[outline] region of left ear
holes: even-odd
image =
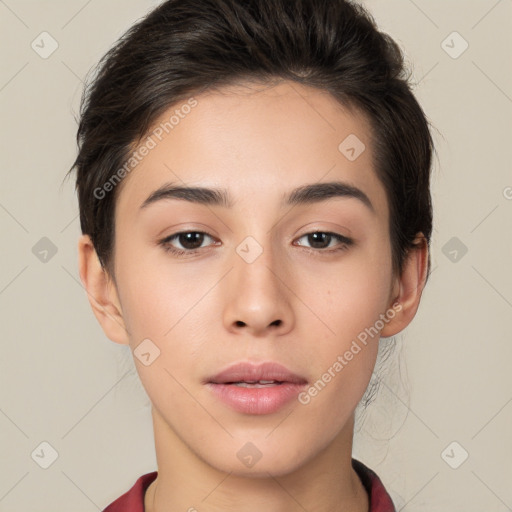
[[[401,275],[396,277],[389,307],[395,311],[395,315],[384,327],[381,332],[381,337],[389,337],[398,333],[408,326],[414,317],[419,306],[421,296],[426,282],[428,269],[428,259],[429,253],[428,244],[423,234],[419,232],[414,242],[414,247],[410,249],[406,258]]]

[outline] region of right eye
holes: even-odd
[[[205,237],[214,238],[204,232],[196,231],[183,231],[171,235],[160,241],[159,244],[163,247],[165,251],[178,255],[193,254],[197,253],[203,244]],[[171,244],[176,240],[183,248],[178,248]]]

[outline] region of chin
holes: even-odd
[[[210,452],[210,456],[204,459],[208,464],[222,472],[229,473],[233,476],[245,478],[267,478],[271,475],[277,477],[284,476],[299,470],[314,454],[312,445],[307,446],[308,452],[304,452],[304,443],[297,438],[297,445],[283,443],[276,439],[276,443],[269,442],[264,436],[268,435],[268,431],[262,435],[262,441],[249,441],[250,436],[244,436],[245,442],[236,441],[228,446],[215,446],[216,453]],[[235,455],[228,457],[229,452]]]

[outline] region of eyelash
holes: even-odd
[[[330,236],[338,240],[340,244],[336,249],[318,249],[305,247],[306,251],[317,255],[320,253],[326,253],[330,254],[339,252],[348,249],[348,247],[354,244],[353,240],[342,235],[336,233],[325,231],[316,230],[302,235],[299,239],[306,237],[313,234],[322,234]],[[182,256],[189,256],[195,254],[203,248],[186,250],[178,249],[169,244],[181,235],[193,233],[205,235],[213,239],[214,237],[205,232],[199,231],[182,231],[169,236],[159,241],[159,245],[161,245],[165,251],[179,257]]]

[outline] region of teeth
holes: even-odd
[[[257,387],[255,388],[267,387],[273,385],[280,385],[280,382],[275,381],[271,380],[272,381],[268,381],[260,380],[262,381],[257,381],[241,382],[233,383],[233,385],[240,387]]]

